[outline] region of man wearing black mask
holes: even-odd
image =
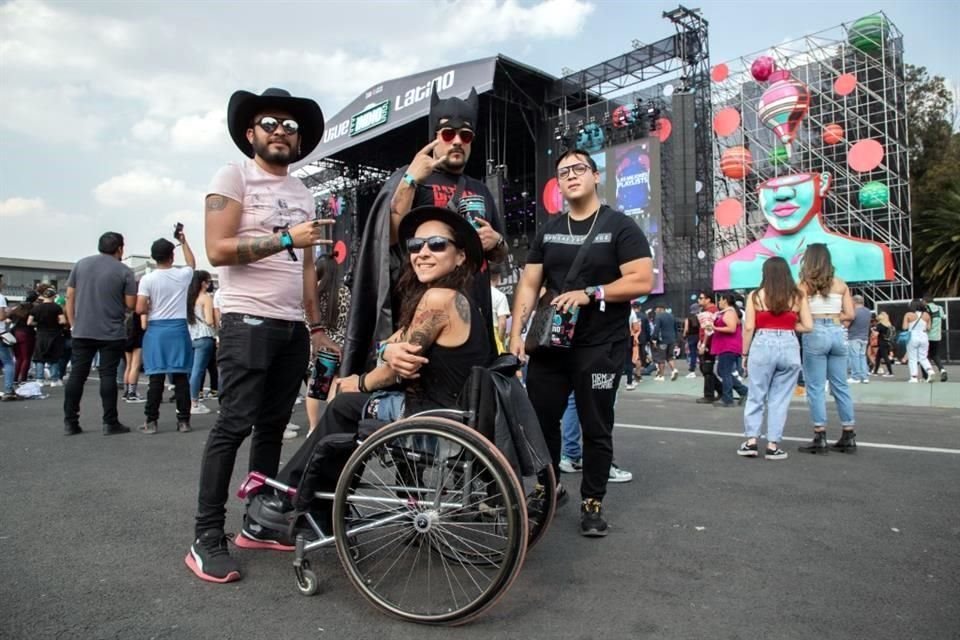
[[[385,184],[377,198],[365,230],[356,276],[356,284],[345,341],[341,374],[347,375],[365,372],[376,341],[383,340],[394,332],[399,300],[392,300],[391,294],[403,256],[396,255],[397,231],[400,223],[411,209],[422,206],[450,207],[463,215],[477,228],[487,263],[500,263],[506,256],[504,226],[492,194],[483,182],[464,174],[470,156],[478,119],[479,97],[473,89],[465,101],[455,97],[441,100],[434,90],[429,118],[430,142],[417,153],[409,165],[397,170]],[[417,354],[421,347],[405,343],[380,345],[379,355],[405,378],[413,375],[426,360]],[[490,333],[491,357],[496,353],[490,295],[489,270],[486,265],[474,278],[471,293],[485,318]],[[383,251],[376,251],[387,235],[392,252],[389,283],[382,267]]]

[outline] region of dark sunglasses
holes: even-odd
[[[442,140],[445,142],[450,143],[459,135],[460,139],[463,144],[470,144],[474,138],[474,132],[469,129],[464,129],[442,128],[439,132]]]
[[[297,121],[292,119],[285,119],[281,121],[274,117],[270,116],[265,116],[259,119],[255,124],[259,125],[266,133],[271,134],[281,125],[285,133],[289,135],[296,134],[299,129],[299,125]]]
[[[568,166],[562,167],[557,170],[557,176],[561,179],[565,179],[570,175],[571,171],[575,177],[583,176],[591,167],[587,164],[583,163],[578,163]]]
[[[441,236],[432,236],[428,238],[409,238],[406,242],[407,249],[410,254],[419,254],[425,244],[431,253],[441,253],[445,251],[449,245],[457,246],[454,240]]]

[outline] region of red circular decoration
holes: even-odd
[[[656,121],[656,134],[661,143],[665,142],[670,137],[672,130],[672,124],[669,119],[662,117]]]
[[[844,133],[843,129],[839,124],[831,123],[824,128],[823,135],[823,139],[826,144],[836,144],[844,140]]]
[[[715,212],[715,219],[719,226],[726,227],[735,226],[743,216],[743,208],[741,202],[734,198],[728,198],[719,203],[716,207]]]
[[[721,82],[727,79],[729,75],[729,69],[727,65],[722,63],[713,67],[711,71],[711,77],[714,82]]]
[[[741,145],[727,149],[722,153],[720,165],[721,171],[726,177],[739,180],[745,177],[750,171],[752,163],[752,156],[749,150]]]
[[[852,74],[842,74],[834,81],[834,90],[837,95],[844,96],[848,95],[856,89],[857,83],[856,76]]]
[[[563,197],[556,178],[550,178],[544,186],[542,200],[544,207],[548,214],[553,215],[560,213],[563,207]]]
[[[343,264],[347,257],[347,247],[344,241],[341,240],[336,242],[333,248],[333,257],[337,264]]]
[[[878,167],[884,159],[884,150],[882,144],[875,140],[868,139],[856,142],[849,150],[847,160],[850,167],[859,172],[865,172],[870,171]]]
[[[732,107],[728,107],[719,111],[714,117],[713,122],[713,126],[715,133],[719,136],[729,136],[736,132],[740,125],[741,121],[741,117],[739,111]]]

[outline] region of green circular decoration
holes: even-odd
[[[789,163],[789,156],[786,147],[782,146],[777,146],[769,153],[769,160],[773,166],[787,166]]]
[[[884,183],[877,181],[871,181],[864,185],[861,189],[858,195],[860,206],[868,209],[879,208],[886,206],[889,201],[889,189]]]
[[[874,54],[880,51],[887,37],[889,30],[889,25],[884,16],[877,14],[863,17],[854,22],[848,33],[848,40],[851,46],[864,53]]]

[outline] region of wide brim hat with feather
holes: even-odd
[[[247,139],[246,132],[252,125],[252,120],[257,114],[273,108],[287,112],[299,123],[300,147],[296,160],[300,160],[310,154],[321,141],[324,130],[324,119],[322,111],[316,102],[308,98],[294,97],[287,90],[276,88],[269,88],[259,95],[243,90],[236,91],[229,100],[227,118],[229,134],[237,146],[245,155],[252,158],[255,154],[252,145]]]

